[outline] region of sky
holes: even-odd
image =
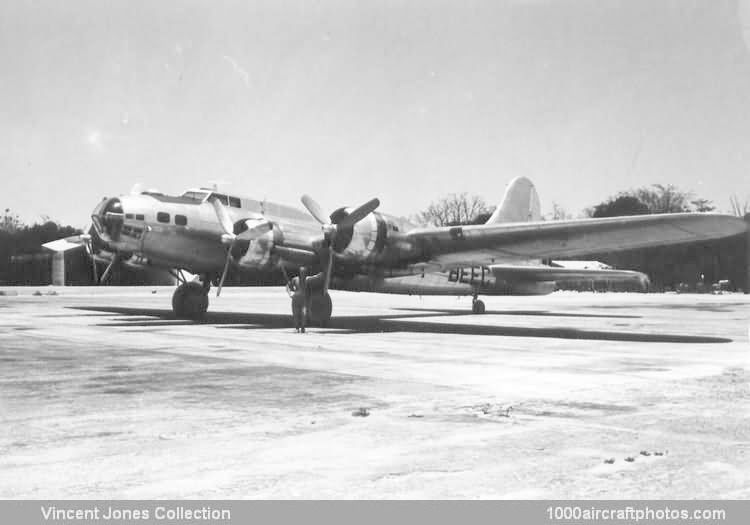
[[[45,217],[83,227],[100,198],[128,192],[136,183],[168,193],[215,183],[226,192],[294,204],[307,192],[330,210],[380,197],[382,212],[409,216],[449,193],[476,193],[494,206],[513,177],[523,175],[535,182],[545,212],[554,202],[575,215],[620,191],[655,183],[672,184],[714,201],[720,210],[729,211],[729,197],[750,198],[750,0],[583,0],[263,1],[33,1],[3,0],[0,11],[0,209],[10,208],[29,223]]]

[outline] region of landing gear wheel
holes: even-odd
[[[475,314],[484,314],[485,312],[485,305],[483,301],[476,299],[474,299],[472,303],[472,312]]]
[[[197,282],[189,282],[178,286],[173,295],[172,301],[172,305],[174,313],[177,318],[199,320],[204,316],[208,308],[208,295],[203,285]]]
[[[314,294],[310,296],[310,301],[308,311],[308,317],[309,321],[322,327],[326,327],[330,320],[332,312],[332,303],[329,293],[323,294]]]

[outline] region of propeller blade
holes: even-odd
[[[211,200],[211,201],[218,219],[219,223],[224,231],[226,235],[234,236],[233,229],[233,223],[230,216],[228,212],[219,199],[215,198]]]
[[[237,240],[251,241],[265,234],[273,229],[272,223],[268,222],[261,223],[250,227],[251,221],[247,221],[249,228],[237,235]]]
[[[331,221],[328,216],[314,199],[306,194],[301,197],[301,201],[306,208],[313,217],[321,224],[327,224]]]
[[[100,281],[99,279],[99,284],[104,284],[109,276],[110,273],[115,264],[118,262],[118,258],[117,254],[115,254],[107,267],[102,275]]]
[[[91,258],[92,266],[94,281],[98,283],[98,269],[96,261],[94,257],[92,256]]]
[[[217,297],[219,297],[226,277],[228,272],[229,265],[231,260],[231,248],[227,250],[227,256],[224,268],[217,288]]]
[[[352,211],[339,222],[337,226],[344,227],[349,227],[362,220],[369,214],[379,207],[380,203],[379,199],[373,198]]]
[[[92,266],[93,277],[95,282],[99,282],[98,274],[98,270],[95,257],[94,258],[93,243],[92,238],[90,234],[81,234],[80,239],[84,244],[85,249],[87,254],[91,260]]]
[[[90,257],[92,266],[92,274],[94,278],[94,282],[98,283],[99,279],[98,274],[98,269],[94,252],[93,243],[93,238],[91,233],[94,228],[93,224],[90,222],[88,226],[80,236],[80,240],[83,241],[86,252],[89,257]]]
[[[334,251],[329,245],[328,252],[328,258],[327,265],[325,271],[326,271],[323,290],[325,295],[327,293],[329,288],[333,263],[333,257]]]

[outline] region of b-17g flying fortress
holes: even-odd
[[[172,303],[176,317],[199,319],[208,309],[208,292],[213,282],[219,296],[230,265],[261,272],[281,268],[286,276],[295,276],[303,266],[320,275],[321,286],[310,291],[309,318],[324,326],[333,314],[329,289],[419,295],[472,295],[474,313],[484,313],[485,307],[479,295],[536,295],[552,293],[558,281],[602,277],[613,280],[640,282],[645,288],[647,277],[634,271],[572,269],[541,263],[554,257],[578,257],[604,250],[612,251],[702,241],[735,235],[746,230],[746,222],[735,217],[712,214],[689,213],[541,222],[539,198],[531,181],[521,176],[510,182],[502,200],[485,224],[436,228],[420,227],[378,211],[380,203],[377,197],[355,208],[340,207],[328,214],[310,195],[300,197],[308,213],[292,207],[206,189],[191,189],[176,197],[150,191],[104,199],[92,211],[90,233],[68,241],[86,242],[92,258],[96,262],[96,246],[110,254],[109,263],[100,280],[105,281],[113,266],[124,261],[136,266],[168,268],[180,276],[183,269],[200,277],[177,286]]]
[[[252,498],[257,499],[750,499],[750,240],[746,173],[750,150],[750,65],[747,1],[688,6],[672,2],[485,2],[272,2],[155,2],[133,8],[130,2],[9,2],[0,2],[0,95],[7,110],[0,119],[0,167],[6,186],[0,244],[0,499]],[[440,222],[403,218],[450,192],[484,199],[481,216]],[[649,201],[637,191],[651,188],[683,200]],[[16,240],[29,231],[45,234],[30,247]],[[52,221],[25,227],[44,215],[77,226],[65,229]]]

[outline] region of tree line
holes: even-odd
[[[11,209],[6,208],[0,220],[0,282],[7,281],[11,268],[11,257],[15,255],[37,254],[42,252],[41,245],[47,242],[81,233],[81,231],[71,226],[63,226],[45,217],[42,222],[29,225],[25,224]]]
[[[673,185],[654,184],[650,186],[620,192],[593,206],[585,208],[580,215],[593,218],[650,214],[692,212],[709,212],[717,209],[710,200],[695,196],[692,192],[684,191]],[[411,217],[412,221],[420,225],[443,226],[451,226],[475,224],[484,224],[494,210],[481,196],[464,193],[453,193],[431,203],[426,209]],[[552,211],[543,217],[546,220],[561,220],[570,219],[574,216],[558,204],[553,201]],[[741,204],[736,195],[730,199],[733,214],[744,216],[750,209],[750,203]]]

